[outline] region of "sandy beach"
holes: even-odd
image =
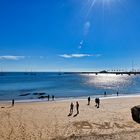
[[[102,140],[106,139],[125,140],[130,140],[134,139],[139,140],[140,138],[140,125],[132,120],[131,113],[131,108],[136,105],[140,105],[140,97],[125,97],[127,98],[101,99],[101,105],[99,109],[95,108],[94,100],[91,101],[91,105],[87,107],[87,100],[79,100],[80,108],[80,113],[76,117],[72,117],[76,113],[75,109],[73,115],[68,117],[69,112],[69,108],[71,101],[67,101],[47,102],[42,102],[20,103],[16,103],[14,107],[10,107],[11,103],[1,102],[0,104],[1,108],[0,109],[0,140],[35,140],[68,139],[80,139],[84,140],[93,139],[98,139]],[[74,102],[75,105],[75,101]]]

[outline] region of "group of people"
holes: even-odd
[[[55,99],[55,96],[53,94],[52,96],[52,101],[56,100]],[[50,99],[50,95],[47,96],[49,102]]]
[[[71,102],[70,107],[70,111],[68,116],[71,116],[72,115],[74,110],[74,106],[73,102]],[[79,113],[79,103],[80,102],[76,101],[76,106],[75,104],[76,111],[76,115],[75,113],[74,117],[78,115]],[[95,98],[95,105],[98,109],[100,105],[100,99],[99,98]],[[91,98],[89,96],[88,98],[88,104],[86,105],[90,105]]]
[[[74,110],[74,106],[73,102],[71,102],[70,107],[70,112],[68,116],[71,116],[72,115]],[[76,101],[76,106],[75,104],[76,110],[76,114],[74,116],[78,115],[79,113],[79,103],[80,102]]]
[[[95,105],[98,109],[100,105],[100,99],[99,98],[95,98],[95,104],[97,105]],[[88,104],[86,105],[90,105],[91,98],[89,96],[88,98]]]

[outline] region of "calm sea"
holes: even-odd
[[[4,75],[0,75],[0,100],[6,100],[17,99],[21,100],[28,99],[38,99],[39,95],[34,94],[37,93],[47,93],[43,95],[53,95],[57,98],[67,98],[74,97],[99,96],[103,96],[105,91],[106,91],[108,96],[116,96],[116,92],[118,91],[120,95],[136,94],[140,93],[140,75],[124,75],[102,74],[97,75],[93,74],[71,74],[49,73],[5,73]],[[22,96],[20,95],[25,95],[23,94],[27,94],[26,96]]]

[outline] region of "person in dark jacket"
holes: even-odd
[[[12,107],[14,107],[15,101],[16,100],[12,99]]]
[[[89,96],[88,99],[88,105],[90,105],[91,98]]]
[[[55,98],[53,94],[52,96],[52,101],[54,101],[54,97]]]
[[[104,94],[105,98],[107,94],[105,90]]]
[[[50,95],[48,95],[48,102],[50,99]]]
[[[95,101],[96,105],[95,105],[98,109],[100,105],[100,99],[99,98],[95,98]]]

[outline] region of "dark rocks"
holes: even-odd
[[[45,95],[47,93],[39,93],[39,95]]]
[[[33,95],[38,95],[38,93],[33,93]]]
[[[48,98],[48,96],[39,96],[38,99],[41,99]]]
[[[25,93],[27,94],[21,94],[18,96],[27,96],[31,94],[29,93]]]
[[[136,106],[132,108],[131,109],[132,116],[133,120],[137,122],[138,123],[140,123],[140,105]]]
[[[49,97],[44,95],[47,93],[43,92],[36,92],[34,93],[28,93],[18,95],[20,96],[27,96],[31,94],[37,96],[38,99],[44,99]],[[32,96],[32,98],[33,98],[33,97]]]
[[[44,93],[33,93],[33,95],[45,95],[47,93],[42,92]]]

